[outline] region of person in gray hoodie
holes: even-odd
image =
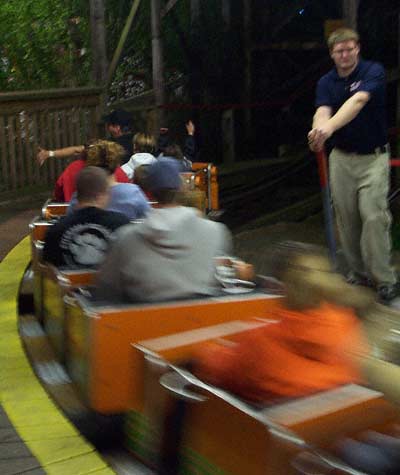
[[[125,226],[119,229],[111,250],[99,271],[95,295],[104,299],[118,301],[151,302],[211,295],[220,292],[215,276],[215,257],[230,255],[232,248],[231,234],[223,224],[210,221],[203,217],[197,209],[177,205],[177,194],[181,185],[181,178],[175,165],[170,160],[166,159],[149,166],[147,178],[147,187],[159,203],[159,207],[151,210],[143,222]]]

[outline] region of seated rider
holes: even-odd
[[[120,227],[130,222],[123,214],[105,210],[109,199],[109,186],[107,172],[97,167],[89,166],[80,172],[77,181],[77,210],[68,215],[63,217],[49,229],[46,235],[43,253],[43,260],[59,267],[65,267],[73,269],[80,268],[93,268],[98,266],[103,260],[108,249],[113,232]]]
[[[76,190],[76,180],[79,173],[86,165],[86,149],[83,149],[78,158],[68,165],[58,178],[55,185],[53,196],[56,201],[63,202],[70,202],[74,193]],[[115,181],[122,183],[127,183],[129,180],[124,171],[119,166],[115,171]]]
[[[138,133],[134,135],[133,144],[133,154],[127,163],[122,166],[123,171],[124,171],[130,180],[134,180],[135,170],[140,166],[149,165],[155,162],[156,158],[154,157],[155,147],[155,139],[153,136],[142,133]]]
[[[214,295],[217,290],[214,257],[229,254],[231,249],[231,239],[230,234],[224,225],[207,220],[195,209],[177,205],[177,197],[182,181],[175,165],[167,160],[159,160],[154,164],[148,166],[146,180],[148,188],[158,203],[159,208],[152,208],[143,222],[126,227],[117,237],[110,253],[100,270],[98,275],[96,295],[101,298],[123,301],[159,301],[205,295]]]
[[[107,114],[102,117],[107,132],[110,137],[108,140],[116,142],[124,148],[124,154],[121,160],[121,164],[127,163],[133,152],[133,135],[132,131],[133,125],[133,119],[131,113],[123,109],[116,109]],[[53,150],[47,150],[39,147],[36,159],[40,166],[49,158],[65,158],[73,156],[78,156],[85,150],[85,145],[75,145],[67,147]]]
[[[121,212],[131,220],[143,218],[150,209],[150,206],[146,197],[142,191],[137,185],[130,183],[118,183],[115,178],[115,172],[118,168],[120,160],[124,153],[123,148],[116,143],[103,140],[97,140],[87,147],[86,152],[86,165],[99,167],[103,169],[107,172],[110,186],[110,198],[107,209],[113,211]],[[70,210],[74,208],[76,201],[73,197],[71,202]]]
[[[356,347],[366,348],[360,324],[353,311],[337,304],[361,306],[372,302],[371,298],[356,292],[339,275],[332,273],[328,259],[312,246],[299,243],[288,243],[280,246],[274,254],[274,276],[284,282],[286,293],[281,305],[266,316],[272,320],[270,324],[246,333],[235,342],[210,343],[201,349],[195,363],[195,374],[214,385],[220,386],[250,401],[266,403],[272,403],[283,399],[304,396],[340,385],[361,381],[358,366],[348,352]]]
[[[196,145],[195,136],[195,125],[190,119],[185,125],[187,133],[184,143],[182,155],[189,162],[193,162],[197,161],[198,155],[198,149]],[[172,139],[169,134],[169,128],[161,128],[156,150],[155,155],[158,158],[160,158],[167,155],[166,148],[171,145],[175,145]]]
[[[176,166],[179,172],[186,172],[191,171],[192,167],[192,162],[185,157],[179,145],[173,143],[164,148],[163,156],[158,159],[161,160],[171,160]]]

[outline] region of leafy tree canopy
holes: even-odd
[[[2,2],[0,9],[0,90],[4,91],[81,86],[90,84],[91,66],[90,25],[89,0],[9,0]],[[181,78],[188,75],[192,68],[193,57],[207,55],[207,73],[209,82],[214,82],[213,76],[219,76],[221,65],[221,29],[220,18],[212,7],[214,0],[206,0],[203,4],[202,31],[194,35],[190,26],[190,1],[180,0],[162,22],[162,31],[164,46],[166,80]],[[151,87],[152,82],[151,67],[151,18],[150,1],[143,0],[125,47],[111,87],[110,95],[115,100],[131,96]],[[107,51],[109,61],[111,60],[134,0],[105,0]]]
[[[87,83],[89,70],[89,21],[88,2],[81,0],[70,0],[66,2],[58,0],[9,0],[2,3],[0,7],[0,90],[36,89],[41,88],[74,86]]]

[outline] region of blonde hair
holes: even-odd
[[[153,153],[155,149],[156,142],[154,136],[145,134],[146,133],[137,133],[134,135],[133,142],[134,152],[140,152]]]
[[[120,145],[114,142],[103,140],[96,140],[88,145],[85,149],[86,157],[86,166],[94,166],[102,168],[110,174],[114,173],[116,169],[120,164],[121,159],[125,154],[125,149]]]
[[[348,28],[339,28],[330,34],[328,38],[327,43],[330,51],[331,50],[332,50],[335,45],[335,44],[346,41],[354,41],[359,44],[359,35],[355,30]]]

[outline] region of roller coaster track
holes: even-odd
[[[302,183],[302,177],[316,173],[316,167],[313,155],[308,152],[296,158],[269,168],[267,172],[260,170],[260,177],[254,180],[251,184],[245,183],[224,188],[224,178],[221,179],[221,190],[220,194],[221,208],[225,210],[224,221],[232,227],[240,226],[265,214],[277,214],[281,210],[285,210],[294,206],[297,210],[296,214],[297,218],[302,215],[301,208],[304,208],[303,218],[307,217],[310,209],[307,204],[310,197],[320,196],[317,178],[313,181],[308,180],[306,184]]]

